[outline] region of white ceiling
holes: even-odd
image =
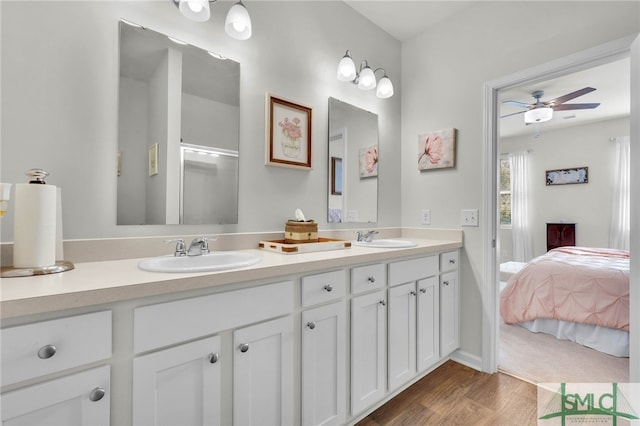
[[[628,116],[630,112],[629,59],[625,59],[546,81],[525,85],[500,92],[499,101],[512,100],[528,103],[533,102],[532,91],[544,90],[543,102],[586,87],[593,87],[597,90],[566,103],[580,103],[597,102],[601,104],[597,109],[589,110],[557,111],[552,120],[535,126],[525,126],[523,113],[500,120],[500,136],[505,137],[536,132],[554,128],[568,127],[595,121],[599,121],[616,117]],[[432,26],[460,12],[473,6],[481,1],[437,1],[429,0],[397,1],[374,1],[344,0],[348,5],[401,42],[417,36]],[[499,116],[519,111],[519,108],[508,105],[501,106]]]

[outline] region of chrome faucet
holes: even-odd
[[[179,238],[177,239],[170,239],[164,240],[164,243],[170,243],[175,242],[176,244],[175,250],[174,252],[174,256],[178,257],[187,255],[184,239]]]
[[[209,238],[203,236],[193,239],[188,250],[186,254],[189,256],[197,256],[209,253],[208,242]]]
[[[376,230],[370,230],[366,232],[358,231],[356,232],[357,236],[357,241],[362,242],[372,242],[374,236],[380,233]]]

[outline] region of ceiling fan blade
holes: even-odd
[[[597,89],[590,87],[585,87],[585,88],[578,90],[557,98],[544,102],[545,105],[558,105],[573,99],[591,92],[595,91]]]
[[[588,109],[592,109],[596,108],[601,104],[599,103],[580,103],[578,104],[566,104],[556,105],[552,107],[554,111],[573,110]]]
[[[505,104],[512,105],[524,108],[529,108],[533,105],[517,101],[504,101],[501,103]]]
[[[512,113],[505,115],[499,117],[502,118],[503,118],[516,115],[522,114],[526,112],[527,111],[520,111],[518,112]]]

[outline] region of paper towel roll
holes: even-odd
[[[64,260],[63,239],[63,230],[61,198],[61,188],[57,187],[56,213],[56,239],[55,258],[58,262],[58,260]]]
[[[15,193],[14,238],[14,267],[19,268],[45,267],[54,265],[56,260],[56,234],[57,190],[55,186],[42,184],[16,184]]]

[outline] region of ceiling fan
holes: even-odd
[[[598,107],[601,103],[587,103],[565,104],[568,101],[596,90],[595,88],[587,87],[548,101],[540,101],[544,94],[544,90],[539,90],[535,91],[531,94],[536,102],[529,104],[517,101],[505,101],[502,103],[516,106],[526,108],[526,111],[522,111],[505,115],[499,118],[503,118],[524,113],[524,120],[526,124],[538,123],[547,121],[552,119],[553,115],[553,111],[576,110],[581,109],[593,109]]]

